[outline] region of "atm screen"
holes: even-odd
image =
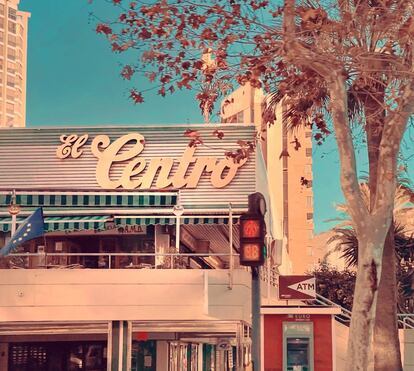
[[[310,349],[309,338],[290,338],[290,337],[286,339],[287,351],[287,371],[310,371],[310,366],[309,358]]]

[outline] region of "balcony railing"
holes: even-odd
[[[209,263],[215,263],[218,265],[223,265],[222,257],[229,261],[239,256],[239,254],[219,253],[118,253],[88,253],[83,252],[79,253],[14,253],[5,258],[5,263],[2,268],[17,269],[82,269],[86,268],[105,269],[190,269],[190,259],[202,259]],[[195,260],[195,265],[201,266]],[[153,263],[148,261],[153,259]]]

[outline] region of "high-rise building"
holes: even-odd
[[[27,53],[27,40],[28,20],[30,13],[18,10],[19,0],[0,0],[0,104],[0,127],[24,127],[26,122],[26,83]]]
[[[273,217],[278,221],[279,238],[284,241],[284,250],[291,264],[290,273],[303,273],[313,268],[321,258],[313,247],[313,202],[312,179],[312,132],[310,128],[292,131],[287,129],[287,123],[282,119],[284,107],[281,103],[276,110],[276,122],[269,127],[263,127],[262,120],[262,110],[265,97],[262,91],[247,84],[236,90],[224,99],[221,105],[221,122],[226,123],[254,123],[258,134],[262,138],[260,145],[266,167],[272,206],[278,215]]]

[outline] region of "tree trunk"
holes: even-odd
[[[378,288],[378,273],[377,268],[382,263],[375,260],[374,249],[380,249],[379,245],[382,240],[376,236],[375,241],[359,241],[358,274],[356,280],[352,312],[352,319],[349,334],[348,343],[347,361],[345,371],[366,371],[368,367],[369,357],[371,350],[371,344],[376,311],[376,304]],[[364,234],[368,235],[369,231]]]
[[[394,225],[392,223],[388,232],[384,246],[381,275],[379,284],[373,343],[374,351],[374,367],[375,371],[402,370],[399,338],[398,334],[397,307],[396,301],[397,297],[397,282],[396,277],[395,254]],[[370,191],[370,210],[373,210],[377,187],[379,148],[382,137],[385,117],[385,113],[378,103],[384,101],[385,94],[383,86],[379,85],[376,90],[378,95],[375,100],[370,94],[366,94],[364,103],[367,120],[366,126],[369,166],[369,176],[368,183]]]
[[[402,367],[398,331],[398,323],[396,315],[397,311],[397,291],[396,268],[395,243],[394,236],[394,225],[392,224],[387,235],[384,247],[382,262],[382,270],[378,292],[377,309],[374,330],[374,367],[375,371],[402,371]]]

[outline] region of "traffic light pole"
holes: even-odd
[[[252,343],[251,348],[251,354],[254,371],[261,371],[261,296],[260,291],[259,268],[265,263],[265,256],[264,251],[266,231],[266,225],[264,217],[266,212],[266,202],[264,197],[261,193],[257,192],[248,196],[248,212],[241,215],[239,220],[240,226],[240,265],[245,266],[250,266],[252,274],[251,299],[251,306],[252,324],[251,339]]]
[[[252,351],[253,371],[261,371],[261,313],[260,315],[261,305],[260,283],[259,274],[259,267],[251,267],[252,271],[252,284],[251,289],[252,311],[251,309],[252,317],[252,333],[251,331],[252,346],[251,353]]]

